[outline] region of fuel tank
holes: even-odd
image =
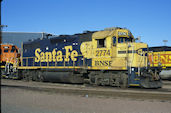
[[[43,81],[55,82],[66,83],[79,83],[77,84],[83,83],[83,79],[84,80],[82,76],[82,74],[74,72],[72,69],[42,69],[39,73],[39,75],[38,75],[42,80]]]

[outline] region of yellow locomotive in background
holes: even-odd
[[[148,56],[150,67],[155,69],[160,68],[161,68],[162,71],[160,73],[160,77],[163,79],[171,80],[171,47],[167,46],[159,46],[155,47],[151,47],[149,48],[149,52]]]
[[[21,50],[21,63],[18,67],[17,76],[25,78],[32,78],[32,80],[50,81],[52,80],[56,82],[79,83],[89,82],[90,84],[101,85],[107,85],[112,86],[123,87],[138,86],[146,88],[158,88],[162,87],[162,84],[159,75],[158,76],[159,71],[155,69],[151,69],[148,65],[148,48],[147,44],[143,43],[136,43],[134,38],[131,32],[127,29],[117,27],[113,28],[108,28],[104,30],[100,31],[89,32],[81,34],[70,35],[60,36],[48,39],[48,38],[33,40],[35,41],[23,42]]]

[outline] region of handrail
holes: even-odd
[[[52,66],[58,67],[58,63],[62,62],[64,64],[61,66],[67,67],[67,66],[66,62],[69,62],[67,61],[65,61],[65,60],[66,55],[62,55],[62,57],[64,60],[59,62],[55,61],[54,63],[53,61],[51,62],[47,61],[49,62],[43,62],[40,60],[39,62],[35,62],[35,60],[33,60],[37,57],[21,57],[20,59],[22,63],[21,66],[24,67],[29,67],[36,66],[36,64],[36,63],[40,65],[37,65],[37,66],[42,67],[42,63],[47,63],[43,66],[51,67]],[[85,67],[86,65],[85,59],[84,56],[80,55],[79,56],[78,54],[77,59],[80,57],[81,57],[82,65],[79,66],[81,67]],[[76,61],[72,61],[72,65],[69,65],[75,67],[76,67],[76,63],[77,65]],[[53,63],[53,65],[50,65],[50,63]]]

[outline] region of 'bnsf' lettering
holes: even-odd
[[[65,46],[65,52],[66,50],[65,55],[65,57],[63,56],[62,51],[58,50],[60,51],[56,51],[54,48],[52,52],[41,52],[40,48],[38,48],[35,50],[35,54],[36,58],[35,57],[35,62],[41,62],[39,61],[44,62],[57,62],[55,61],[60,62],[65,61],[69,62],[71,58],[72,61],[77,61],[78,52],[75,50],[73,50],[72,46]]]
[[[112,62],[113,61],[104,60],[102,61],[95,61],[95,66],[111,66]]]
[[[158,55],[152,55],[154,56],[150,55],[149,57],[150,63],[158,64],[160,62],[163,64],[170,64],[171,62],[171,54],[162,54]]]

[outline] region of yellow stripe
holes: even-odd
[[[135,78],[137,79],[133,79],[137,81],[141,79]]]
[[[2,77],[6,77],[6,75],[2,75]]]
[[[140,73],[137,72],[134,74],[138,75]]]
[[[18,69],[42,69],[40,68],[45,69],[64,69],[62,68],[67,69],[67,68],[70,69],[78,69],[83,68],[95,70],[99,70],[103,69],[108,70],[126,70],[121,67],[95,67],[87,66],[89,67],[83,66],[19,66]]]
[[[92,66],[94,67],[90,67],[89,69],[100,70],[126,70],[128,69],[122,67],[118,67],[110,66],[112,67],[106,66]]]
[[[138,84],[129,84],[129,86],[141,86]]]
[[[18,69],[39,69],[42,68],[42,69],[46,69],[47,68],[47,69],[63,69],[63,68],[66,68],[66,69],[69,68],[69,69],[79,69],[84,67],[80,67],[80,66],[49,66],[47,67],[47,66],[30,66],[30,67],[29,66],[21,66],[21,67],[18,67]],[[84,68],[85,68],[85,67]]]
[[[5,66],[0,66],[0,68],[5,68]]]
[[[166,69],[166,67],[161,67],[164,69]]]
[[[13,79],[18,79],[18,77],[13,77]]]

